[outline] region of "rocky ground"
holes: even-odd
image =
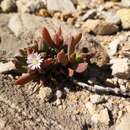
[[[64,37],[66,38],[71,34],[78,32],[82,32],[83,36],[78,49],[80,49],[85,46],[90,50],[94,47],[97,51],[96,55],[93,59],[97,66],[92,66],[87,75],[87,79],[90,84],[100,85],[104,87],[108,86],[111,88],[119,88],[123,93],[130,90],[130,0],[113,0],[109,1],[101,0],[27,0],[0,0],[0,130],[34,130],[108,130],[130,130],[130,98],[120,95],[116,96],[109,93],[92,93],[77,86],[70,87],[66,84],[62,84],[62,88],[58,86],[55,88],[48,86],[41,87],[38,91],[34,92],[38,86],[35,87],[35,83],[31,82],[24,86],[17,86],[14,84],[15,80],[10,73],[6,75],[4,72],[10,71],[14,67],[11,63],[4,64],[4,62],[9,61],[17,52],[18,48],[23,48],[30,44],[31,39],[37,39],[41,27],[47,27],[49,31],[53,35],[55,31],[60,27],[62,28]]]

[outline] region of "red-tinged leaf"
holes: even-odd
[[[18,85],[23,85],[34,79],[38,77],[38,74],[36,73],[27,73],[23,75],[17,80],[16,80],[15,84]]]
[[[71,77],[74,75],[74,70],[70,68],[68,68],[68,76]]]
[[[26,48],[26,50],[28,55],[33,53],[33,51],[34,51],[32,47],[30,47]]]
[[[53,63],[53,59],[51,58],[47,58],[49,59],[44,60],[41,66],[43,69],[46,68]]]
[[[88,63],[82,63],[78,64],[78,65],[75,71],[78,73],[82,73],[83,72],[87,69],[88,65]]]
[[[82,35],[83,34],[79,33],[77,34],[73,37],[74,36],[71,36],[68,42],[68,57],[70,60],[70,56],[74,53],[75,49],[75,47],[80,40],[82,36]]]
[[[56,46],[59,47],[60,47],[60,46],[63,42],[63,40],[62,31],[60,27],[59,30],[59,31],[55,33],[53,40]]]
[[[75,49],[75,44],[73,36],[72,38],[71,36],[68,42],[68,59],[70,59],[71,54],[74,53]]]
[[[42,34],[44,41],[52,47],[55,47],[55,45],[47,29],[44,27],[42,31]]]
[[[67,64],[68,60],[66,55],[65,54],[63,50],[61,50],[57,55],[57,59],[58,63],[60,63]]]

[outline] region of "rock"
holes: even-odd
[[[83,15],[82,20],[85,21],[88,19],[93,19],[94,17],[95,15],[96,17],[96,10],[94,9],[92,9],[88,11]]]
[[[17,10],[16,9],[16,1],[14,0],[3,0],[1,3],[1,8],[3,12],[8,12]]]
[[[42,100],[45,101],[47,101],[51,99],[53,95],[52,90],[51,88],[47,87],[41,87],[39,91],[38,97]]]
[[[130,7],[130,1],[128,0],[121,0],[122,5],[126,7]]]
[[[87,102],[86,105],[86,107],[89,113],[92,115],[95,113],[96,113],[96,106],[90,102]]]
[[[118,121],[115,127],[115,130],[130,130],[130,113],[128,113],[126,114],[122,117],[120,121]]]
[[[14,64],[14,63],[11,62],[3,63],[0,62],[0,73],[4,73],[8,72],[12,70],[15,70],[16,68]]]
[[[91,118],[91,121],[95,124],[97,124],[99,121],[99,114],[93,114]]]
[[[82,29],[87,32],[93,32],[94,34],[101,35],[107,35],[114,34],[118,31],[118,27],[116,25],[106,22],[102,20],[88,20],[83,24]]]
[[[16,3],[17,7],[19,12],[24,13],[35,13],[36,10],[43,8],[47,7],[45,6],[46,4],[45,0],[28,0],[30,1],[24,0],[18,0]]]
[[[90,97],[90,101],[94,104],[99,104],[105,101],[104,97],[103,97],[99,95],[95,94],[91,96]]]
[[[110,43],[109,43],[108,47],[107,52],[110,57],[115,55],[117,52],[120,42],[120,40],[119,39],[115,39],[115,40]]]
[[[111,59],[110,63],[113,65],[111,67],[112,71],[112,75],[116,76],[120,78],[127,79],[130,77],[130,60],[127,58],[122,58],[124,59],[118,58],[114,58],[112,59]]]
[[[130,9],[121,9],[117,11],[117,16],[120,17],[123,29],[130,29]]]
[[[15,36],[18,37],[23,31],[22,23],[20,19],[20,16],[18,15],[16,15],[12,17],[11,18],[9,21],[8,26],[11,31],[14,32]]]
[[[92,122],[96,124],[99,122],[105,124],[105,125],[109,125],[110,121],[110,118],[107,108],[102,109],[100,112],[93,113],[91,119]]]
[[[60,99],[61,98],[63,94],[61,90],[57,90],[56,93],[57,100],[58,99]]]
[[[100,15],[101,15],[101,18],[102,16],[105,20],[106,21],[110,23],[116,24],[117,25],[121,23],[121,19],[115,14],[111,12],[103,11],[102,11]]]
[[[101,110],[99,114],[99,118],[100,122],[106,124],[104,125],[109,125],[110,121],[109,113],[108,112],[107,108],[106,108],[102,110]]]
[[[47,0],[47,9],[50,11],[64,11],[71,12],[75,12],[75,8],[71,0],[61,0],[63,1],[59,0]]]

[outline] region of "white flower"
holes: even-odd
[[[32,70],[39,69],[40,69],[40,66],[43,60],[40,54],[36,53],[31,53],[33,54],[28,55],[27,60],[28,67]]]

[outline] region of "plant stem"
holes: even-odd
[[[112,94],[121,96],[126,97],[130,97],[130,90],[126,91],[124,91],[119,88],[114,88],[108,87],[97,85],[90,85],[86,83],[82,82],[80,82],[76,80],[73,79],[72,81],[74,84],[86,89],[89,91],[96,93],[97,93]]]

